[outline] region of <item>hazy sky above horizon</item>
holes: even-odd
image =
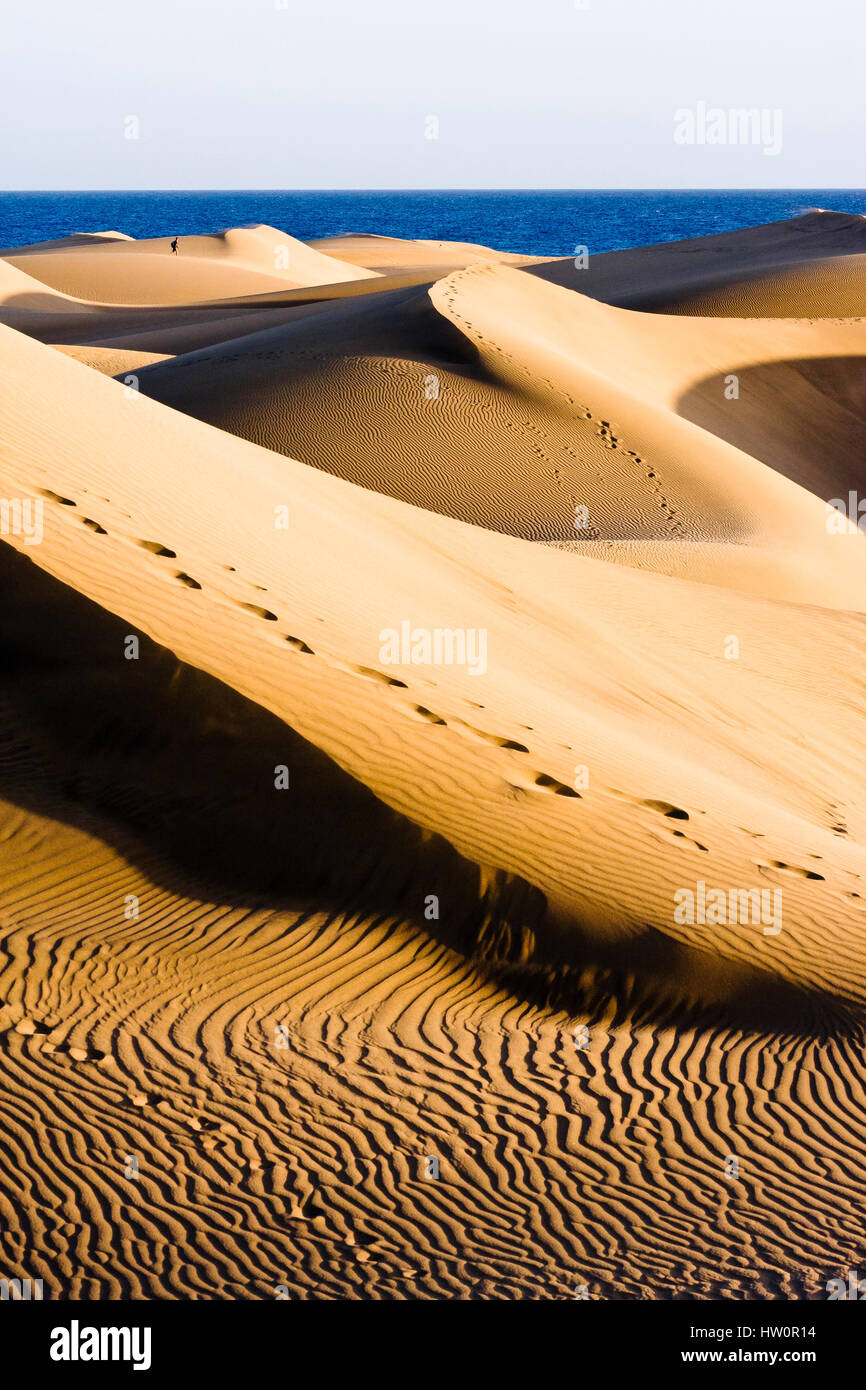
[[[386,188],[863,187],[866,116],[861,103],[866,25],[857,0],[727,0],[534,0],[363,0],[153,0],[132,8],[113,1],[7,0],[0,72],[4,189]],[[676,143],[674,112],[697,111],[699,104],[724,111],[746,107],[781,112],[781,150],[767,155],[763,143]]]

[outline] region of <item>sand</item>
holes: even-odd
[[[11,252],[3,269],[1,497],[42,503],[42,539],[8,525],[1,546],[4,740],[0,914],[4,1121],[2,1256],[9,1271],[75,1297],[367,1297],[597,1297],[813,1297],[862,1250],[863,1008],[866,992],[862,646],[866,536],[827,529],[827,500],[862,487],[861,320],[814,312],[741,316],[693,306],[719,294],[717,254],[693,255],[687,307],[631,305],[651,259],[675,285],[683,244],[612,256],[605,295],[589,296],[536,262],[467,245],[340,237],[305,249],[306,283],[260,292],[262,228],[196,241],[189,263],[119,237]],[[735,282],[769,298],[812,274],[858,293],[857,220],[826,214],[725,236]],[[699,887],[767,894],[778,920],[686,920],[676,907]],[[466,634],[465,660],[413,662],[400,640],[409,632]]]

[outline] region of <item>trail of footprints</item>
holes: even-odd
[[[521,372],[534,383],[540,380],[555,394],[561,396],[569,406],[579,411],[587,421],[593,421],[593,415],[587,406],[577,402],[571,395],[548,378],[535,376],[528,367],[518,361],[498,344],[475,331],[473,325],[456,308],[460,292],[450,286],[444,296],[446,304],[456,320],[473,333],[475,338],[497,353],[514,368]],[[662,483],[657,470],[646,462],[635,450],[625,449],[624,453],[638,466],[646,469],[646,476],[658,504],[670,523],[668,528],[670,535],[685,536],[686,532],[679,519],[675,508],[671,506],[662,491]],[[596,431],[605,448],[619,451],[622,447],[622,441],[612,430],[610,422],[599,419]],[[595,527],[586,527],[581,532],[583,539],[599,539],[600,533]],[[565,450],[578,464],[585,462],[566,445]],[[524,421],[525,427],[537,435],[541,433],[535,425]],[[530,446],[541,456],[550,458],[536,443]],[[554,476],[558,484],[561,480],[561,470],[554,467]]]
[[[66,1040],[43,1044],[42,1050],[62,1058],[67,1057],[74,1063],[89,1063],[100,1064],[108,1058],[108,1053],[94,1047],[80,1047],[68,1044]],[[0,1034],[6,1048],[15,1034],[24,1039],[35,1037],[48,1037],[60,1024],[50,1023],[25,1015]]]
[[[525,757],[530,756],[531,748],[517,740],[480,729],[459,718],[446,719],[422,704],[413,702],[401,706],[407,717],[435,726],[449,728],[459,736]],[[314,656],[331,668],[395,691],[410,691],[407,682],[374,668],[346,662],[317,652],[302,638],[289,633],[276,638],[297,654]],[[520,774],[511,769],[505,781],[513,797],[531,791],[579,800],[584,798],[576,789],[542,770],[532,769]],[[687,811],[664,800],[639,798],[605,787],[599,792],[655,812],[667,819],[690,821]],[[753,860],[759,871],[770,869],[789,873],[806,879],[824,881],[824,876],[815,871],[777,859]],[[221,599],[265,622],[279,622],[278,614],[258,603],[221,595]],[[137,538],[132,543],[159,558],[177,560],[176,552],[161,542]],[[674,838],[704,853],[710,852],[706,845],[677,828],[672,833]],[[193,590],[202,590],[203,584],[184,571],[175,571],[173,581]],[[60,505],[77,509],[76,501],[42,488],[42,495]],[[97,535],[109,535],[108,531],[93,519],[81,516],[81,523]],[[611,432],[609,422],[600,421],[601,431],[617,448],[619,442]],[[833,827],[837,833],[846,833],[844,822]],[[253,584],[255,591],[267,593],[265,586]],[[485,707],[467,699],[466,704],[478,709]],[[587,419],[593,418],[586,407],[580,407]],[[237,573],[235,566],[225,565],[226,572]],[[640,463],[638,456],[627,451]]]
[[[114,1084],[122,1091],[116,1097],[118,1103],[132,1109],[152,1109],[159,1112],[163,1118],[173,1120],[181,1131],[188,1130],[205,1135],[205,1147],[212,1147],[219,1137],[227,1138],[231,1131],[222,1120],[210,1118],[185,1094],[170,1095],[159,1090],[147,1091],[129,1083],[129,1079],[116,1074],[116,1059],[114,1055],[91,1045],[81,1046],[70,1044],[68,1038],[51,1039],[50,1035],[64,1025],[25,1014],[0,1033],[0,1046],[7,1050],[15,1045],[32,1047],[36,1039],[40,1053],[61,1063],[68,1061],[76,1065],[89,1064],[116,1075]]]
[[[405,705],[406,716],[437,726],[448,727],[464,737],[509,751],[527,755],[531,752],[527,746],[510,738],[489,733],[459,720],[448,721],[419,703]],[[317,652],[303,639],[291,634],[283,634],[282,639],[292,652],[315,656],[333,669],[397,690],[409,690],[407,683],[371,667],[344,662]],[[580,799],[580,792],[542,771],[532,771],[521,781],[523,786],[550,794]],[[261,605],[232,597],[228,601],[234,606],[266,622],[279,622],[277,614]],[[176,551],[158,541],[138,539],[133,544],[160,558],[177,559]],[[176,570],[173,577],[174,581],[189,589],[202,591],[203,585],[186,571]],[[75,508],[79,504],[43,488],[43,495],[62,505]],[[107,530],[89,518],[81,517],[82,523],[97,534],[108,535]],[[253,585],[259,592],[268,592],[260,585]],[[234,566],[226,566],[227,571],[236,572]]]

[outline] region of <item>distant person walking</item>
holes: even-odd
[[[178,237],[176,236],[171,242],[171,254],[176,255],[178,254]]]

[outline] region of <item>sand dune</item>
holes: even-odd
[[[75,298],[47,290],[43,283],[31,275],[24,269],[20,269],[9,262],[0,260],[0,303],[5,311],[12,307],[35,314],[41,314],[49,311],[87,314],[91,307]]]
[[[369,278],[376,272],[335,260],[272,227],[235,228],[223,233],[180,238],[177,255],[171,254],[171,238],[99,242],[5,254],[5,260],[52,288],[81,299],[120,304],[173,304],[232,297]]]
[[[57,344],[57,350],[107,376],[118,376],[126,382],[127,374],[137,372],[141,368],[166,360],[169,355],[133,350],[127,350],[108,348],[98,346]]]
[[[840,851],[806,797],[795,728],[813,722],[825,683],[850,690],[845,708],[837,712],[839,743],[852,741],[861,699],[845,645],[811,677],[799,669],[790,694],[791,740],[797,748],[796,786],[787,784],[777,804],[764,805],[770,768],[736,764],[729,734],[721,756],[713,752],[712,692],[718,684],[725,633],[755,650],[768,613],[759,601],[537,547],[414,509],[287,461],[132,395],[78,364],[22,339],[7,348],[14,389],[2,486],[8,496],[25,483],[46,496],[45,540],[33,550],[40,566],[117,612],[117,573],[135,577],[122,614],[183,659],[229,682],[289,722],[401,812],[446,835],[471,860],[528,877],[569,919],[619,929],[650,920],[658,930],[671,931],[668,916],[683,847],[654,828],[660,814],[652,805],[644,812],[648,849],[645,880],[636,860],[635,805],[643,801],[685,808],[723,824],[719,848],[725,882],[756,872],[752,834],[723,830],[732,809],[740,821],[754,820],[759,801],[762,837],[783,836],[772,858],[789,861],[792,835],[803,874],[787,891],[801,903],[805,923],[831,890],[856,928],[857,907],[844,905],[843,877],[833,890],[804,877],[822,840],[848,861],[848,874],[860,863],[853,846]],[[488,630],[502,653],[475,679],[467,666],[450,671],[436,709],[434,671],[408,686],[408,694],[385,679],[380,631],[399,626],[404,613],[425,627]],[[607,882],[631,879],[632,907],[615,905],[590,862],[574,863],[575,803],[595,797],[538,795],[538,779],[569,788],[576,752],[588,745],[602,759],[599,817],[580,816],[590,860],[595,836],[612,846],[604,855]],[[766,698],[761,687],[782,679],[794,635],[782,642],[786,609],[773,605],[774,647],[733,668],[753,727]],[[662,705],[662,689],[682,689],[686,681],[699,714],[696,729],[674,716],[666,747],[657,714],[654,747],[635,787],[635,723],[639,707]],[[56,437],[43,409],[37,435],[20,422],[35,412],[27,406],[27,377],[56,404]],[[342,555],[341,576],[318,573],[313,557],[330,544]],[[628,652],[629,686],[640,689],[640,701],[618,695],[618,715],[610,707]],[[789,611],[788,628],[826,622],[820,609]],[[221,504],[232,477],[244,476],[243,493],[228,516]],[[286,506],[291,517],[291,565],[287,568],[288,534],[274,527],[276,508]],[[769,708],[763,739],[779,739],[778,712]],[[813,770],[828,796],[840,769]],[[88,442],[91,418],[99,417],[103,448]],[[483,717],[471,715],[479,684],[484,688]],[[401,780],[411,748],[416,782]],[[197,469],[179,470],[175,457],[196,457]],[[124,505],[110,498],[122,471]],[[317,573],[312,592],[303,592],[303,573]],[[582,650],[591,642],[594,659],[587,673]],[[715,616],[716,642],[708,640],[708,613]],[[305,661],[291,641],[314,647]],[[395,663],[394,678],[406,683],[404,663]],[[734,933],[737,950],[756,950]],[[788,942],[772,944],[776,963]],[[776,746],[778,764],[795,763]],[[676,583],[676,601],[659,596]],[[861,619],[838,615],[860,631]]]
[[[0,322],[47,343],[63,342],[70,346],[116,347],[122,349],[164,352],[188,351],[291,320],[299,312],[348,297],[362,297],[429,282],[428,271],[408,271],[392,276],[371,276],[360,279],[337,278],[336,282],[274,291],[232,293],[245,285],[243,270],[238,280],[231,272],[208,286],[226,291],[228,298],[210,300],[197,297],[208,287],[199,275],[197,262],[184,264],[162,300],[157,297],[166,290],[164,269],[150,291],[157,296],[153,303],[131,304],[101,302],[52,289],[27,272],[28,257],[20,257],[22,269],[0,259]],[[90,284],[92,278],[88,272],[83,278]]]
[[[5,258],[26,254],[39,255],[48,251],[62,250],[78,247],[90,247],[104,242],[111,243],[135,240],[127,234],[113,229],[99,232],[84,232],[71,234],[65,237],[8,247],[0,250],[0,257]]]
[[[530,273],[617,306],[670,313],[748,317],[832,317],[862,315],[866,310],[866,217],[815,210],[786,221],[716,235],[601,254],[591,253],[585,268],[576,268],[577,257],[554,260],[528,269]]]
[[[146,368],[139,377],[142,392],[209,423],[415,505],[528,539],[575,540],[576,507],[588,510],[580,550],[590,542],[642,543],[616,552],[652,567],[779,596],[860,608],[864,589],[862,537],[842,546],[826,529],[826,500],[804,492],[832,480],[834,497],[859,484],[859,459],[843,454],[836,472],[822,464],[821,440],[850,436],[849,411],[812,391],[807,402],[811,426],[804,448],[790,445],[801,423],[795,413],[765,464],[720,440],[721,422],[710,437],[678,412],[676,403],[702,372],[713,378],[719,401],[712,420],[733,418],[732,431],[773,439],[765,417],[777,412],[777,400],[756,404],[725,401],[724,376],[750,359],[758,369],[771,353],[773,323],[701,322],[619,311],[505,268],[490,266],[457,273],[433,286],[338,303],[315,315]],[[795,323],[781,339],[795,358],[807,351],[849,357],[866,345],[861,324],[829,325],[820,336]],[[681,542],[711,542],[686,550]],[[737,556],[731,546],[750,545]]]
[[[314,304],[254,302],[142,306],[121,343],[52,341],[1,328],[0,496],[43,506],[41,538],[7,524],[0,549],[3,735],[0,1032],[5,1054],[1,1246],[6,1266],[73,1297],[292,1297],[570,1297],[581,1283],[596,1297],[812,1297],[862,1249],[863,1009],[866,1002],[863,615],[865,537],[827,531],[826,497],[860,483],[862,324],[650,313],[613,307],[489,255],[420,283],[394,285],[395,247],[373,247],[367,277]],[[698,886],[772,895],[778,921],[686,920],[674,907]],[[729,234],[763,275],[783,232]],[[402,628],[449,635],[452,661],[400,647]],[[826,226],[828,260],[858,231],[823,219],[802,230],[809,246]],[[172,335],[230,331],[195,350],[168,346]],[[70,309],[105,322],[129,308]],[[360,237],[325,252],[361,255]]]
[[[471,243],[421,239],[413,240],[377,235],[345,235],[311,240],[308,244],[317,251],[355,266],[386,275],[397,274],[407,271],[424,271],[430,280],[441,278],[452,271],[478,264],[499,264],[517,266],[546,265],[548,258],[503,252]]]

